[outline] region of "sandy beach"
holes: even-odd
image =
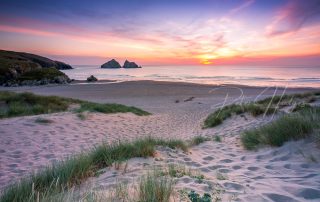
[[[109,142],[131,140],[145,136],[152,136],[167,139],[176,138],[186,140],[196,136],[212,137],[221,136],[222,142],[209,141],[191,149],[189,153],[177,152],[162,148],[158,150],[160,161],[154,158],[142,159],[133,159],[128,161],[128,171],[124,173],[109,167],[105,173],[96,178],[88,180],[95,190],[106,190],[122,180],[127,181],[133,181],[154,165],[164,166],[170,163],[181,164],[199,171],[205,176],[203,183],[197,183],[194,178],[186,177],[180,178],[175,186],[177,190],[192,188],[201,193],[209,192],[211,185],[218,186],[225,192],[222,197],[223,201],[234,200],[239,201],[320,201],[320,158],[320,150],[316,148],[316,144],[308,139],[295,142],[290,142],[279,148],[268,147],[255,151],[246,151],[242,146],[240,140],[240,132],[266,123],[276,118],[270,116],[253,118],[249,115],[233,117],[219,126],[209,129],[202,129],[204,119],[221,105],[231,103],[235,101],[252,101],[277,94],[281,95],[285,89],[267,88],[229,85],[227,86],[201,85],[197,84],[147,81],[134,81],[129,82],[102,84],[87,84],[9,88],[0,87],[0,91],[7,90],[18,92],[31,92],[42,95],[54,95],[103,103],[118,103],[138,107],[151,113],[151,116],[137,116],[131,113],[117,114],[86,113],[83,121],[75,113],[69,112],[1,119],[0,124],[0,189],[28,174],[66,157],[86,151],[103,142]],[[315,89],[297,89],[286,89],[285,94],[309,92]],[[39,117],[49,119],[53,123],[43,124],[34,122]],[[315,156],[316,161],[311,161],[306,156]],[[224,176],[223,180],[216,179],[218,174]]]

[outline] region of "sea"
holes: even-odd
[[[186,82],[202,84],[219,84],[217,85],[230,84],[257,86],[294,87],[307,87],[320,88],[320,65],[317,67],[273,66],[143,66],[142,68],[132,69],[126,69],[122,68],[118,69],[103,69],[96,65],[74,65],[72,70],[63,70],[71,79],[84,80],[91,75],[93,75],[100,80],[116,80],[117,82],[145,80],[179,82]]]

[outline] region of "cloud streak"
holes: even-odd
[[[266,30],[268,36],[277,36],[286,34],[293,33],[301,29],[304,25],[312,20],[312,19],[320,16],[320,0],[292,0],[285,6],[278,11],[277,14],[271,24],[267,26]]]

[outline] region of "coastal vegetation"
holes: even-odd
[[[315,101],[317,96],[320,92],[313,92],[315,93],[294,94],[290,95],[276,96],[270,97],[256,102],[252,102],[240,104],[233,104],[225,106],[219,109],[212,113],[205,119],[203,128],[209,128],[214,127],[223,123],[223,121],[229,118],[233,115],[240,115],[246,113],[248,113],[255,117],[264,114],[269,115],[277,112],[281,108],[301,101],[310,103]]]
[[[320,107],[315,107],[313,108],[307,108],[303,109],[291,114],[287,114],[272,122],[268,124],[258,128],[246,131],[241,135],[241,140],[245,148],[251,150],[256,149],[264,145],[278,146],[282,146],[286,142],[292,140],[297,140],[312,136],[319,141],[320,117]]]
[[[0,202],[23,202],[27,201],[31,202],[36,201],[41,201],[64,192],[87,179],[96,175],[100,169],[110,166],[117,162],[122,161],[122,162],[135,157],[149,157],[154,155],[155,153],[156,146],[163,146],[175,149],[180,149],[184,151],[188,150],[189,145],[181,140],[164,140],[148,137],[136,140],[132,142],[119,142],[111,144],[103,144],[94,148],[87,153],[83,153],[78,155],[56,163],[29,176],[16,183],[9,186],[1,193]],[[172,191],[172,181],[165,178],[159,178],[159,175],[148,175],[142,179],[139,186],[139,201],[167,201]],[[197,142],[192,140],[189,142]]]
[[[64,73],[58,70],[72,69],[73,68],[69,65],[59,61],[55,61],[44,57],[28,53],[0,50],[0,85],[10,86],[29,85],[41,85],[51,83],[67,83],[71,81]]]
[[[151,114],[140,109],[133,107],[117,104],[103,104],[90,102],[68,98],[66,98],[55,96],[46,96],[36,95],[32,93],[17,93],[4,91],[0,91],[0,119],[5,118],[21,116],[36,115],[43,114],[60,112],[69,110],[71,105],[79,106],[75,110],[78,112],[91,111],[89,112],[112,113],[124,113],[129,112],[133,113],[137,115],[146,115]]]

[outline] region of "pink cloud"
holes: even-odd
[[[268,36],[276,36],[296,32],[304,25],[314,17],[320,16],[320,0],[308,0],[304,1],[300,0],[291,0],[287,5],[280,9],[270,25],[266,26],[266,31]]]

